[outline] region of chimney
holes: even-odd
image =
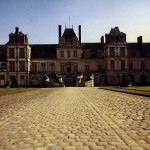
[[[79,32],[79,44],[81,47],[81,25],[78,26]]]
[[[142,46],[142,36],[139,36],[137,39],[138,46],[141,48]]]
[[[104,36],[101,36],[101,44],[104,45]]]
[[[16,34],[19,35],[19,29],[20,28],[16,27]]]
[[[61,38],[61,25],[58,26],[59,39]]]

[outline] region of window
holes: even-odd
[[[125,70],[125,60],[121,60],[121,70]]]
[[[20,48],[20,53],[19,54],[20,58],[25,58],[25,52],[24,48]]]
[[[70,55],[70,51],[67,51],[67,57],[68,57],[72,56]]]
[[[74,51],[74,57],[77,57],[77,51]]]
[[[25,78],[25,76],[24,75],[20,75],[20,80],[24,80]]]
[[[20,37],[20,43],[24,43],[24,36],[22,34]]]
[[[90,52],[84,52],[84,58],[90,58]]]
[[[129,61],[129,69],[130,71],[133,70],[133,62],[131,61]]]
[[[98,65],[98,71],[102,71],[102,65]]]
[[[115,51],[114,47],[110,47],[110,56],[113,57],[115,56]]]
[[[64,64],[62,64],[64,63],[60,64],[60,68],[61,72],[64,72],[65,68],[64,69]]]
[[[15,71],[15,62],[14,61],[10,61],[9,64],[9,71],[11,72]]]
[[[125,57],[125,47],[120,47],[120,55],[121,57]]]
[[[71,72],[71,66],[67,66],[67,72]]]
[[[14,58],[14,48],[10,48],[9,51],[9,58]]]
[[[64,57],[64,51],[60,51],[60,57]]]
[[[32,70],[33,72],[37,72],[37,64],[36,63],[32,63]]]
[[[141,61],[141,70],[144,71],[145,69],[145,62],[143,61]]]
[[[20,61],[19,64],[19,70],[21,71],[25,71],[25,62],[24,61]]]
[[[20,84],[21,86],[25,85],[25,76],[24,75],[20,75]]]
[[[55,63],[50,63],[50,71],[53,71],[51,72],[55,71]]]
[[[76,64],[74,64],[74,72],[77,72],[78,70],[78,65]]]
[[[114,60],[111,60],[110,63],[110,69],[112,70],[116,69],[115,68]]]
[[[88,72],[89,70],[89,63],[85,63],[85,71]]]
[[[44,71],[46,71],[46,64],[45,63],[41,63],[41,69],[42,73]]]
[[[10,36],[10,43],[14,43],[14,36]]]

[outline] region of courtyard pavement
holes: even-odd
[[[106,91],[98,88],[75,88],[71,87],[69,88],[59,88],[43,89],[0,97],[0,150],[118,150],[150,150],[150,98],[149,98],[110,91]]]

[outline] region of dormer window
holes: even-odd
[[[84,58],[90,58],[90,52],[84,52]]]

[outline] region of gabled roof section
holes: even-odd
[[[30,45],[31,47],[31,59],[37,59],[40,58],[38,59],[51,58],[56,58],[56,46],[57,48],[58,44],[32,44]]]
[[[64,37],[66,39],[71,39],[75,37],[76,38],[77,37],[73,29],[71,28],[66,28],[64,32],[62,37]]]
[[[0,45],[0,61],[6,61],[6,46],[4,45]]]
[[[114,27],[116,28],[111,28],[110,33],[108,34],[117,36],[121,34],[122,34],[122,35],[126,33],[120,32],[120,31],[118,27]]]

